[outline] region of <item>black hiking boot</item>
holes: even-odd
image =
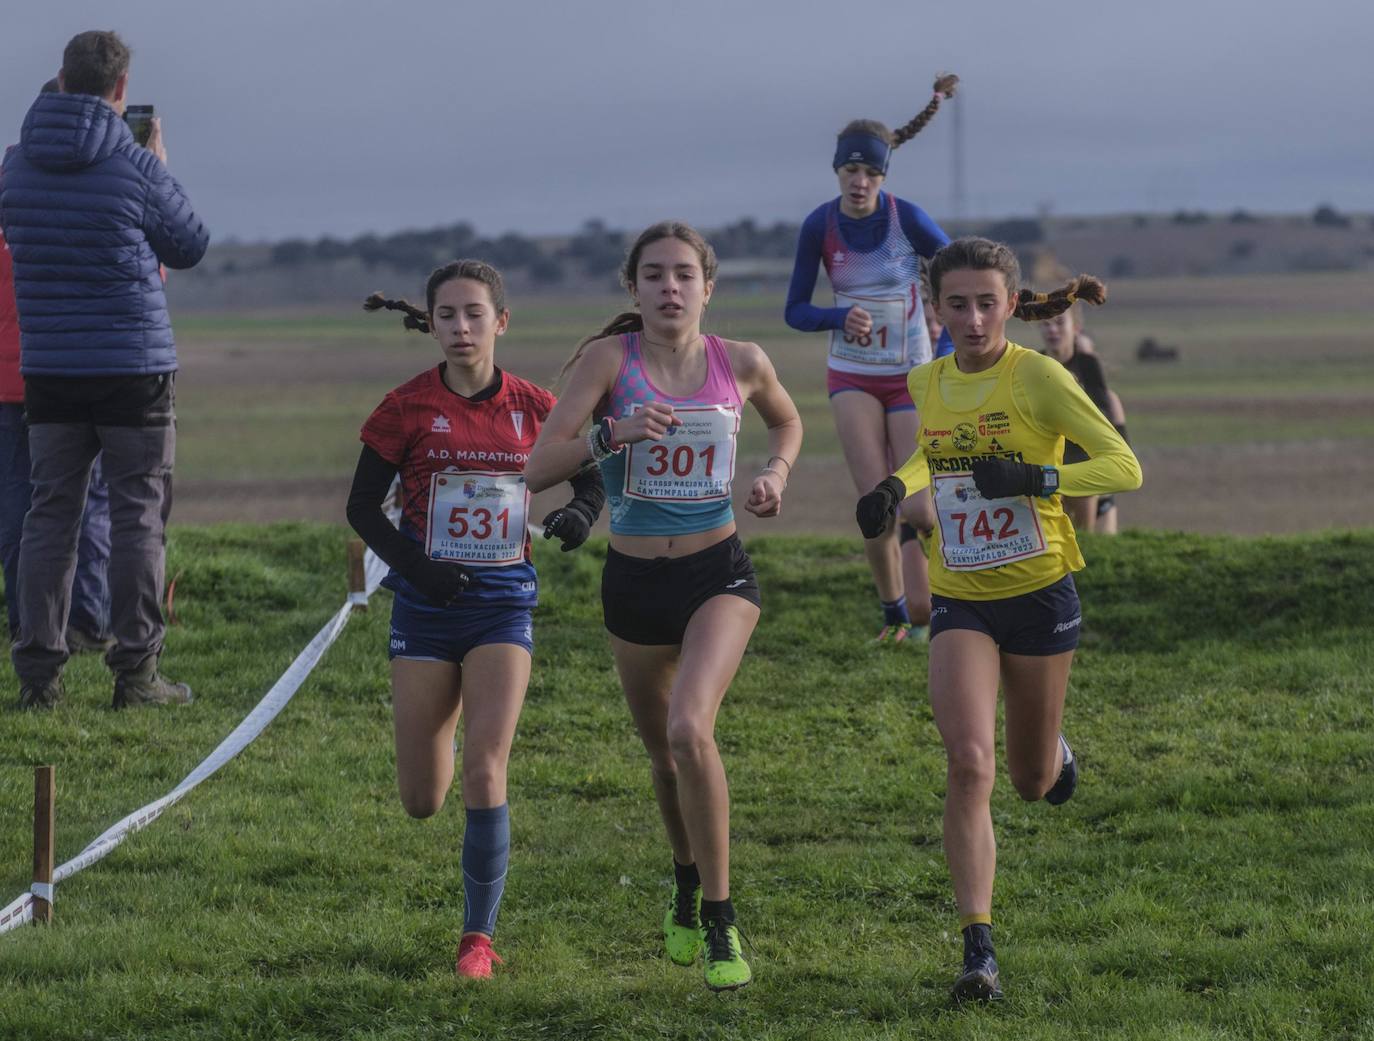
[[[186,684],[169,681],[157,672],[157,657],[150,656],[136,669],[116,673],[113,700],[113,709],[157,705],[177,705],[190,703],[193,699],[191,688]]]
[[[62,677],[60,674],[44,682],[22,684],[17,707],[24,710],[51,710],[64,698],[65,690]]]

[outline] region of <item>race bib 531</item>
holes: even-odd
[[[522,473],[440,472],[431,477],[426,549],[430,559],[477,566],[510,564],[523,559],[526,534],[526,520],[529,495]]]

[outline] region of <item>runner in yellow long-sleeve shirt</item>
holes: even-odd
[[[964,968],[953,989],[956,999],[991,999],[1001,995],[991,936],[991,902],[996,853],[989,803],[995,772],[996,701],[1000,678],[1005,700],[1007,767],[1021,797],[1063,804],[1077,784],[1077,763],[1059,728],[1081,619],[1072,573],[1085,565],[1059,497],[1134,490],[1142,483],[1139,465],[1129,447],[1060,364],[1005,339],[1005,322],[1013,316],[1035,321],[1060,312],[1080,298],[1099,304],[1106,294],[1099,282],[1086,276],[1047,296],[1019,290],[1020,271],[1011,248],[983,239],[962,239],[941,249],[931,263],[934,302],[955,343],[955,353],[912,370],[908,384],[922,420],[916,451],[900,469],[859,500],[857,518],[866,538],[886,531],[898,502],[929,487],[938,521],[930,545],[931,622],[930,697],[949,763],[943,837],[965,939]],[[1062,465],[1065,436],[1086,449],[1089,459]]]

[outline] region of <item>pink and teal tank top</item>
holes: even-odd
[[[615,385],[597,418],[604,414],[621,420],[652,401],[670,404],[680,422],[660,442],[644,441],[628,446],[600,463],[607,492],[612,533],[631,535],[683,535],[716,528],[732,520],[731,491],[742,402],[725,345],[716,335],[703,336],[709,366],[703,386],[688,396],[675,396],[656,389],[644,367],[638,332],[622,335],[623,360]]]

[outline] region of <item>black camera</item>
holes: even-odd
[[[141,146],[146,147],[151,133],[154,114],[154,105],[127,105],[124,118],[130,129],[136,142]]]

